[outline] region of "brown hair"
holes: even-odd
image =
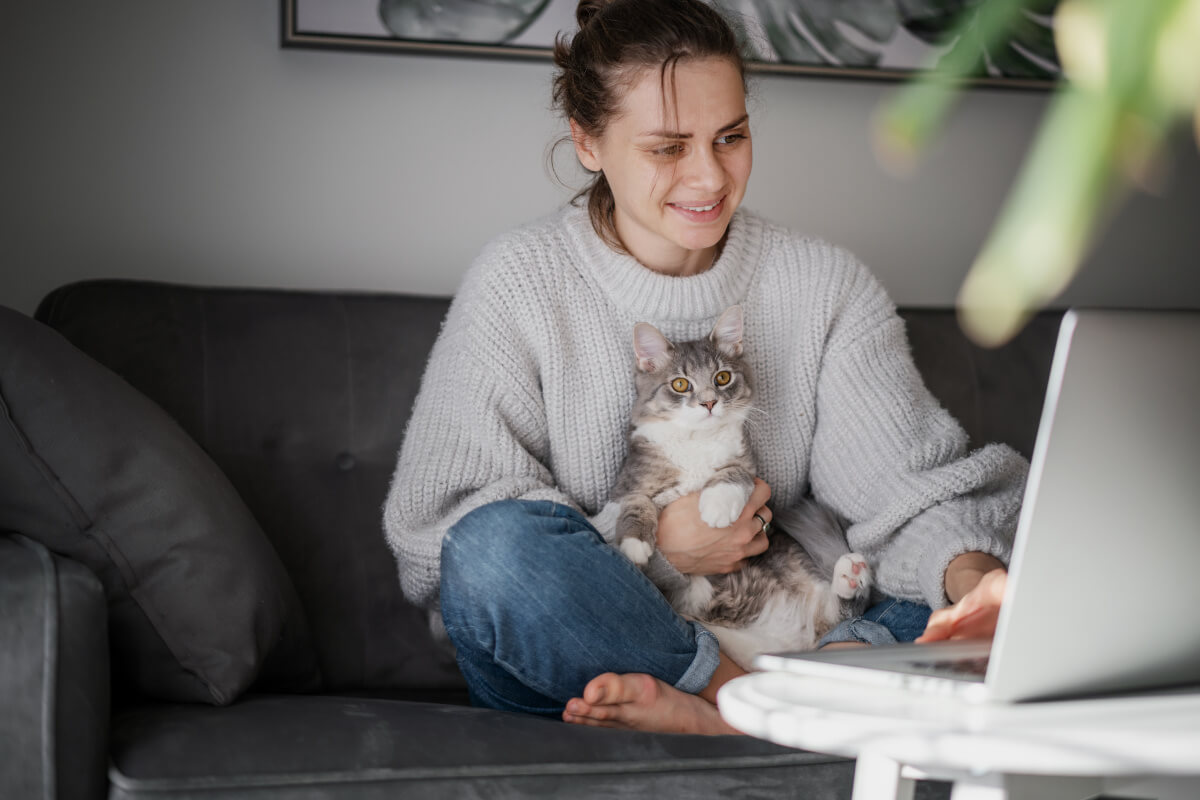
[[[746,69],[734,32],[721,14],[699,0],[580,0],[576,14],[579,29],[569,41],[562,34],[555,40],[554,60],[559,69],[553,84],[553,103],[568,120],[573,120],[588,136],[599,137],[618,110],[623,95],[646,67],[657,67],[660,71],[665,106],[669,73],[673,82],[674,68],[682,59],[725,58],[738,68],[745,89]],[[587,195],[590,220],[598,235],[614,249],[625,251],[616,230],[613,215],[616,203],[604,174],[600,172],[573,198],[572,203]]]

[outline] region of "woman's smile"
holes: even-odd
[[[700,202],[683,202],[669,203],[668,206],[680,214],[689,221],[702,224],[711,223],[722,218],[724,197],[717,200],[708,203]]]

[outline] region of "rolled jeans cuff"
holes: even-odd
[[[821,638],[817,644],[818,649],[828,644],[836,642],[858,642],[873,645],[879,645],[896,643],[897,639],[887,627],[879,623],[857,617],[840,623]]]
[[[696,656],[682,677],[675,683],[674,688],[690,694],[696,694],[710,684],[720,660],[719,645],[715,635],[699,624],[691,621],[690,625],[694,628],[697,648]]]

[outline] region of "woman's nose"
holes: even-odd
[[[710,148],[697,148],[693,153],[693,157],[689,161],[688,185],[693,188],[711,191],[715,191],[723,187],[726,181],[726,174],[723,166],[717,156]]]

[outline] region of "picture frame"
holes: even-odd
[[[911,78],[949,46],[940,44],[962,13],[976,13],[980,0],[861,0],[855,3],[831,3],[826,0],[707,0],[735,24],[752,72],[891,81]],[[474,0],[282,0],[282,47],[543,60],[550,59],[556,34],[574,31],[577,0],[497,0],[485,4]],[[1014,89],[1050,89],[1058,84],[1061,74],[1054,48],[1052,14],[1058,0],[1045,0],[1032,4],[1038,11],[1025,11],[1012,39],[984,57],[987,74],[971,79],[972,85]]]

